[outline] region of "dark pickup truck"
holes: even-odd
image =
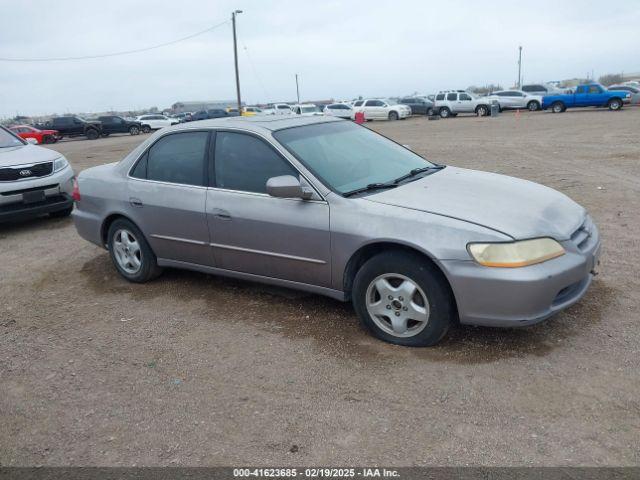
[[[102,131],[102,127],[100,121],[88,121],[76,116],[63,116],[54,118],[42,125],[35,125],[36,128],[57,130],[59,133],[58,138],[84,136],[91,140],[99,138]]]
[[[138,121],[131,121],[119,116],[112,115],[110,116],[100,116],[97,120],[101,123],[103,136],[107,136],[113,133],[128,133],[131,135],[138,135],[142,130],[142,124]]]

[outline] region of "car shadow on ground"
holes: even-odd
[[[361,327],[350,303],[344,303],[320,296],[287,289],[181,270],[167,269],[161,277],[149,284],[132,284],[121,278],[111,263],[109,255],[105,252],[85,263],[81,270],[87,285],[96,295],[98,301],[101,294],[123,296],[132,301],[154,304],[159,297],[166,297],[177,302],[205,301],[206,307],[202,312],[212,323],[227,322],[228,318],[250,324],[253,328],[293,339],[310,339],[318,350],[340,357],[373,362],[397,359],[422,360],[426,362],[452,362],[462,364],[478,364],[495,362],[504,359],[531,356],[543,357],[555,349],[563,347],[573,337],[584,335],[587,330],[597,327],[615,296],[615,291],[602,281],[596,280],[587,295],[582,301],[539,325],[518,329],[500,329],[455,325],[441,343],[431,348],[411,348],[392,345],[375,339]],[[237,316],[238,305],[244,305],[245,315]]]

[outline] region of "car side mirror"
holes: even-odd
[[[29,144],[34,145],[38,145],[38,140],[35,138],[27,138],[26,141]]]
[[[271,196],[278,198],[293,198],[310,199],[313,195],[313,191],[307,187],[303,187],[298,179],[291,175],[285,175],[269,178],[266,184],[267,193]]]

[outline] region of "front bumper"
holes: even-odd
[[[441,261],[452,287],[457,303],[460,322],[464,324],[498,327],[518,327],[537,324],[580,300],[586,293],[593,279],[599,260],[601,245],[597,229],[593,223],[589,223],[590,232],[586,239],[582,236],[561,242],[567,252],[563,256],[540,264],[521,268],[492,268],[482,266],[473,261]]]
[[[72,194],[74,173],[69,165],[60,171],[47,176],[8,182],[0,182],[0,222],[28,218],[71,208],[73,204]],[[25,193],[44,191],[44,200],[33,203],[25,203]]]

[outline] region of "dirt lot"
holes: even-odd
[[[600,228],[604,242],[602,272],[583,301],[543,324],[520,331],[459,327],[437,348],[412,350],[379,342],[362,331],[350,306],[324,298],[183,271],[168,271],[159,280],[147,285],[131,285],[117,275],[106,252],[78,238],[70,220],[42,219],[0,226],[0,465],[369,465],[640,465],[640,274],[640,109],[617,112],[585,110],[555,115],[548,113],[505,114],[495,119],[470,117],[436,121],[417,118],[371,126],[439,163],[515,175],[559,189],[589,209]],[[145,137],[120,136],[93,141],[68,141],[50,147],[68,156],[76,170],[119,159]]]

